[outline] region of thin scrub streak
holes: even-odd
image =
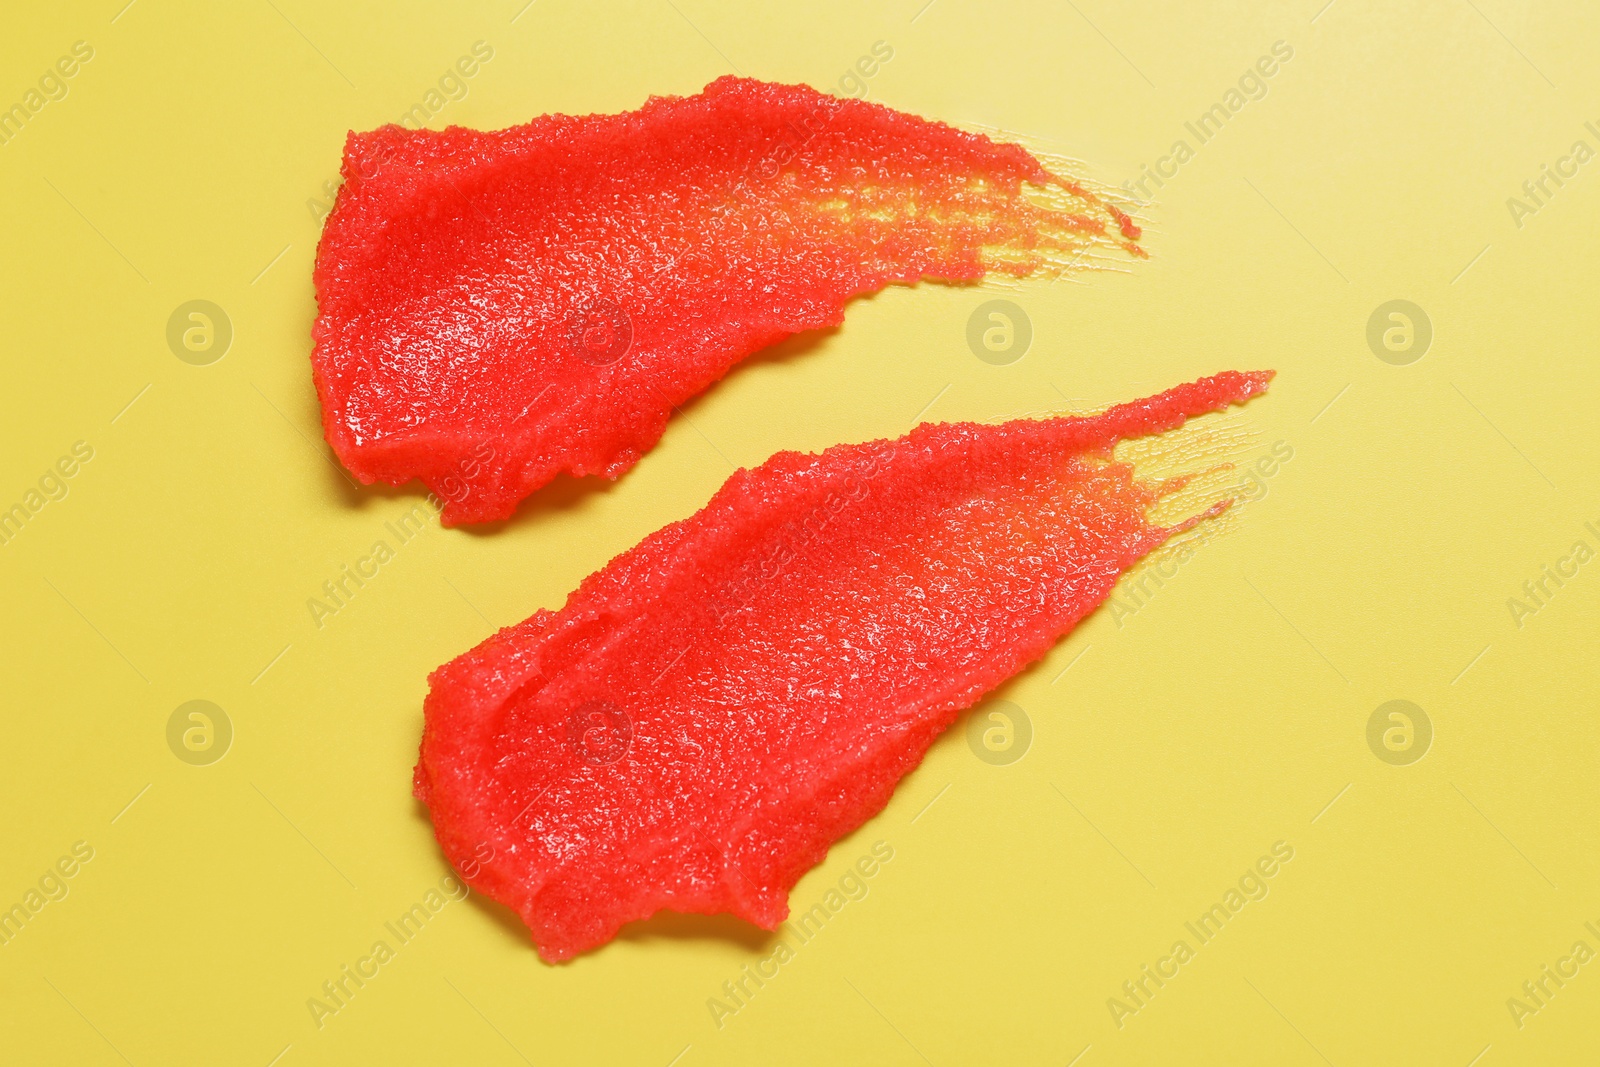
[[[839,840],[875,815],[934,740],[967,708],[1048,651],[1109,596],[1120,576],[1153,551],[1230,507],[1226,497],[1164,524],[1150,517],[1198,490],[1206,471],[1146,479],[1113,452],[1121,439],[1166,435],[1194,417],[1244,402],[1266,390],[1271,372],[1226,372],[1091,416],[920,426],[903,438],[833,446],[821,454],[779,453],[756,468],[735,472],[699,513],[659,530],[582,582],[559,610],[540,610],[432,673],[414,791],[429,808],[444,855],[456,863],[482,841],[495,850],[471,884],[521,915],[544,959],[564,960],[609,941],[623,925],[665,910],[702,914],[727,912],[771,931],[788,919],[788,891]]]
[[[713,384],[740,360],[795,333],[840,325],[848,302],[891,284],[1057,275],[1142,257],[1139,228],[1125,212],[1072,176],[1049,168],[1025,149],[862,100],[833,97],[809,88],[727,77],[691,97],[653,97],[637,111],[611,115],[550,115],[501,131],[380,129],[347,139],[342,186],[319,245],[315,276],[318,302],[313,363],[326,437],[343,463],[361,480],[399,485],[417,477],[445,500],[445,524],[499,520],[559,473],[616,478],[655,445],[674,409]],[[467,479],[458,470],[485,443],[495,456]]]

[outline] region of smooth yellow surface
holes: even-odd
[[[1581,140],[1600,150],[1600,11],[1576,2],[1106,3],[715,4],[702,0],[325,6],[301,0],[103,0],[9,11],[0,45],[0,103],[18,100],[79,40],[94,54],[0,151],[6,368],[0,508],[20,501],[81,440],[94,454],[0,551],[5,673],[0,907],[19,902],[77,841],[94,854],[0,951],[0,1060],[31,1064],[627,1063],[632,1064],[1562,1064],[1600,1061],[1600,962],[1591,961],[1519,1020],[1506,1003],[1583,942],[1600,952],[1600,733],[1596,721],[1600,562],[1588,562],[1518,623],[1507,602],[1600,529],[1596,268],[1600,162],[1589,162],[1518,224],[1506,202]],[[880,839],[895,857],[719,1029],[707,1002],[772,950],[729,924],[660,921],[559,969],[540,963],[507,912],[474,899],[449,903],[320,1029],[306,1003],[448,873],[409,787],[428,670],[565,592],[642,535],[699,507],[730,472],[772,453],[905,432],[914,418],[971,419],[1128,399],[1224,367],[1278,368],[1272,393],[1235,417],[1257,436],[1245,460],[1292,448],[1255,501],[1131,613],[1100,612],[998,696],[1025,709],[1034,731],[1025,759],[995,767],[953,729],[881,814],[798,885],[792,903],[807,909]],[[308,364],[314,242],[345,132],[400,118],[479,40],[494,54],[430,122],[498,128],[544,112],[631,109],[651,93],[689,93],[728,70],[831,88],[880,40],[895,54],[864,83],[872,99],[925,115],[1025,136],[1115,187],[1186,139],[1195,151],[1146,209],[1152,261],[1073,284],[897,289],[851,307],[846,326],[793,358],[753,362],[692,405],[633,472],[605,492],[550,494],[492,532],[430,529],[400,546],[384,526],[421,502],[418,493],[352,489],[321,442]],[[964,342],[968,315],[997,294],[1026,308],[1033,348],[1009,367],[980,362]],[[204,367],[175,359],[164,335],[173,309],[197,298],[223,307],[235,332],[225,358]],[[1435,337],[1420,362],[1390,366],[1367,347],[1368,315],[1393,298],[1425,308]],[[1393,698],[1424,708],[1435,734],[1425,759],[1396,767],[1368,749],[1367,719]],[[221,762],[189,766],[167,746],[168,717],[197,698],[224,708],[235,735]],[[381,538],[397,551],[357,598],[317,629],[306,599]],[[1207,945],[1185,930],[1279,841],[1294,853]],[[1204,146],[1185,129],[1280,40],[1294,53]],[[1133,1014],[1107,1003],[1179,941],[1194,955]]]

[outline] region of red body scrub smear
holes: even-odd
[[[1073,269],[1109,256],[1143,255],[1133,220],[1075,181],[1051,172],[1026,150],[860,100],[837,98],[809,89],[725,76],[692,97],[654,97],[636,112],[578,117],[549,115],[504,131],[415,131],[392,125],[347,139],[341,188],[320,242],[314,274],[318,303],[313,364],[327,439],[343,463],[363,481],[398,485],[418,477],[443,500],[445,524],[498,520],[560,472],[616,478],[657,442],[671,412],[748,355],[797,332],[840,324],[847,301],[895,282],[977,280],[991,271],[1013,276]]]
[[[700,512],[658,531],[584,581],[559,611],[542,610],[433,672],[414,789],[429,808],[444,852],[475,888],[518,911],[546,960],[562,960],[610,940],[623,924],[662,911],[733,914],[770,930],[787,918],[787,892],[837,841],[882,809],[899,781],[962,710],[1044,653],[1108,596],[1120,573],[1175,533],[1222,509],[1227,500],[1174,527],[1155,526],[1145,515],[1167,487],[1142,482],[1109,452],[1117,440],[1157,433],[1263,392],[1272,374],[1227,372],[1089,417],[921,426],[902,439],[836,446],[820,454],[782,453],[732,476]]]

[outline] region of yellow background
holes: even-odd
[[[103,0],[9,12],[0,46],[0,105],[18,99],[79,39],[96,54],[1,152],[5,374],[0,507],[16,502],[79,439],[95,456],[0,553],[5,674],[0,905],[9,906],[80,839],[96,855],[0,953],[0,1060],[33,1064],[668,1063],[1551,1064],[1600,1060],[1600,962],[1591,962],[1519,1029],[1505,1002],[1600,922],[1597,670],[1600,564],[1591,563],[1518,628],[1506,602],[1600,520],[1594,243],[1600,218],[1600,163],[1592,163],[1518,228],[1505,202],[1600,120],[1600,11],[1579,2],[999,3],[734,5],[692,1],[320,5],[302,0]],[[1236,365],[1280,370],[1272,392],[1239,415],[1264,453],[1279,440],[1294,450],[1268,488],[1132,617],[1098,614],[998,696],[1026,709],[1035,737],[1019,763],[989,766],[952,730],[876,819],[798,885],[792,903],[808,907],[880,838],[896,850],[870,887],[719,1030],[705,1002],[764,952],[727,922],[659,921],[565,967],[544,966],[502,909],[452,902],[320,1031],[305,1003],[447,871],[409,789],[428,670],[543,605],[650,531],[701,506],[730,471],[775,452],[902,433],[932,397],[929,420],[1107,403]],[[965,346],[966,319],[994,288],[899,288],[852,306],[846,327],[792,358],[754,361],[691,406],[633,473],[603,492],[554,491],[489,532],[428,529],[319,631],[304,602],[421,497],[351,488],[321,442],[309,367],[315,213],[346,133],[398,118],[480,39],[495,55],[431,123],[504,127],[546,111],[616,111],[738,71],[829,88],[880,40],[895,54],[867,83],[871,98],[924,115],[1024,135],[1112,187],[1139,174],[1279,39],[1295,54],[1144,211],[1154,258],[1129,272],[1011,290],[1036,330],[1029,354],[1009,367],[981,363]],[[1120,1029],[1106,1005],[1279,840],[1296,850],[1269,887]],[[1380,762],[1365,740],[1373,709],[1397,697],[1423,707],[1435,730],[1431,752],[1409,767]],[[190,767],[166,747],[167,717],[191,698],[225,708],[236,735],[220,763]],[[167,317],[191,298],[223,306],[236,333],[225,359],[191,367],[166,347]],[[1420,362],[1388,366],[1364,340],[1372,309],[1400,297],[1425,308],[1436,336]]]

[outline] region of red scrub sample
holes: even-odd
[[[965,708],[1043,654],[1107,597],[1120,574],[1174,533],[1223,509],[1227,500],[1172,528],[1153,524],[1145,513],[1173,484],[1147,484],[1109,454],[1117,440],[1158,433],[1263,392],[1272,372],[1226,372],[1088,417],[920,426],[904,438],[835,446],[820,454],[779,453],[755,469],[737,471],[702,510],[653,534],[585,580],[558,611],[541,610],[433,672],[414,791],[429,807],[443,851],[475,888],[519,912],[545,960],[561,960],[604,943],[624,924],[666,909],[687,913],[731,913],[771,931],[786,918],[788,890],[840,839],[878,812],[932,742]]]
[[[578,117],[553,114],[501,131],[382,129],[348,136],[340,191],[321,238],[314,274],[318,305],[312,361],[327,440],[346,467],[365,483],[422,480],[441,500],[446,525],[500,519],[559,472],[617,478],[659,440],[669,415],[751,353],[800,331],[839,325],[847,301],[894,283],[1067,271],[1113,256],[1143,255],[1132,219],[1077,182],[1050,171],[1024,149],[864,101],[825,95],[813,89],[724,76],[692,97],[653,97],[636,112]]]

